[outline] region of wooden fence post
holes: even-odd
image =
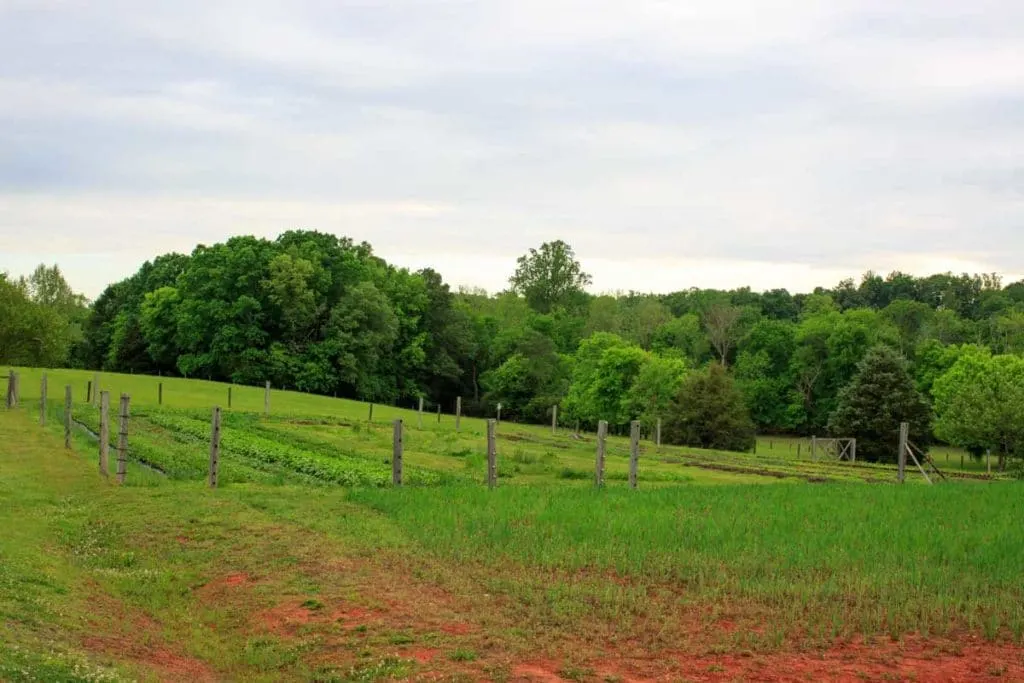
[[[368,423],[372,424],[373,420],[373,411],[374,405],[372,402],[369,404],[368,419]]]
[[[898,466],[898,482],[902,484],[905,479],[905,471],[909,438],[909,423],[904,422],[900,424],[899,439]]]
[[[403,437],[403,424],[401,419],[395,419],[393,425],[393,447],[392,470],[392,481],[394,486],[402,486],[402,480]]]
[[[856,463],[857,444],[857,440],[854,438],[851,443],[851,462]]]
[[[608,429],[608,422],[603,420],[598,422],[597,437],[597,446],[595,476],[595,484],[596,488],[602,488],[604,485],[604,478],[606,447],[606,440]]]
[[[99,471],[104,477],[108,476],[108,464],[109,442],[110,438],[109,431],[109,392],[102,392],[100,399],[100,416],[99,439]]]
[[[64,428],[65,449],[71,449],[71,444],[72,409],[72,389],[71,385],[66,385],[65,392]]]
[[[227,404],[228,409],[232,409],[232,391],[233,387],[229,385],[228,389]]]
[[[98,405],[98,395],[100,391],[100,378],[99,373],[94,373],[93,381],[92,400],[92,404],[94,407]]]
[[[640,421],[634,420],[631,424],[630,464],[629,473],[629,486],[636,490],[637,486],[638,464],[640,443]]]
[[[265,415],[269,417],[270,411],[270,395],[271,385],[270,381],[266,381],[265,387],[264,408]]]
[[[163,399],[163,385],[161,381],[159,384],[158,382],[158,405],[162,407]]]
[[[93,398],[92,400],[93,392],[93,384],[91,380],[87,381],[87,388],[86,403],[93,406]]]
[[[496,420],[491,419],[487,421],[487,479],[488,487],[492,489],[496,487],[498,475],[497,470],[496,433]]]
[[[461,417],[462,409],[462,397],[458,395],[456,403],[456,432],[460,432]]]
[[[42,374],[41,387],[40,412],[39,420],[41,426],[45,426],[47,419],[47,394],[48,386],[47,375],[45,372]]]
[[[417,417],[418,421],[418,429],[421,430],[423,429],[423,418],[424,402],[424,398],[420,396],[418,403],[418,413]]]
[[[18,407],[19,399],[19,391],[20,375],[16,371],[12,370],[10,372],[8,390],[8,408],[14,408]]]
[[[441,406],[439,403],[437,406],[437,423],[440,424],[441,422]]]
[[[557,434],[558,417],[558,408],[557,404],[552,406],[552,434],[555,435]]]
[[[496,419],[499,424],[500,424],[501,419],[502,403],[499,402],[497,405]]]
[[[662,419],[659,417],[656,422],[656,446],[660,449],[661,445],[662,435]]]
[[[130,397],[128,394],[122,394],[120,399],[119,414],[119,435],[117,448],[118,452],[117,475],[117,480],[119,484],[123,484],[126,477],[128,442],[128,432]]]
[[[209,468],[209,484],[210,488],[218,488],[218,479],[219,459],[221,435],[221,408],[217,405],[213,410],[212,416],[211,437]]]

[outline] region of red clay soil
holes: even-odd
[[[426,664],[435,660],[441,652],[439,649],[429,648],[416,648],[406,652],[405,654],[414,660],[421,664]]]
[[[975,641],[961,646],[957,653],[942,652],[920,639],[897,643],[867,644],[854,642],[822,652],[695,656],[667,653],[660,656],[624,657],[589,664],[587,680],[617,680],[626,683],[684,680],[698,682],[738,681],[791,682],[822,681],[854,682],[871,681],[932,681],[949,683],[983,681],[1024,681],[1024,650],[1016,646],[988,644]],[[549,660],[521,664],[513,668],[514,681],[564,681],[562,666]]]
[[[209,666],[200,660],[176,653],[169,648],[143,645],[135,638],[88,637],[81,642],[86,649],[93,652],[102,652],[119,659],[131,661],[156,675],[160,681],[175,682],[181,681],[200,682],[213,681],[217,680]]]

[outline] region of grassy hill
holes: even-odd
[[[406,419],[409,487],[376,486],[390,452],[391,425],[367,426],[368,405],[275,391],[270,419],[262,416],[263,390],[235,387],[225,424],[222,487],[213,491],[204,484],[210,406],[226,403],[226,385],[164,379],[164,407],[157,406],[156,378],[104,375],[103,389],[132,394],[132,455],[160,462],[133,461],[125,487],[98,476],[94,435],[76,427],[70,451],[63,448],[62,401],[51,400],[47,427],[38,426],[38,374],[23,372],[21,408],[0,415],[0,680],[430,680],[784,680],[938,678],[960,671],[964,678],[1023,678],[1024,590],[1020,582],[1022,490],[1015,482],[952,481],[938,486],[863,485],[862,480],[892,481],[887,468],[811,463],[786,456],[728,454],[644,445],[639,492],[625,486],[626,442],[617,438],[610,444],[609,487],[592,489],[593,439],[537,427],[501,425],[499,451],[502,485],[490,492],[483,484],[483,421],[464,419],[458,434],[449,415],[417,427],[415,412],[376,406],[373,420]],[[90,373],[49,371],[51,399],[70,381],[81,398]],[[358,486],[340,485],[331,472],[356,472]],[[91,425],[92,409],[76,403],[75,418]]]

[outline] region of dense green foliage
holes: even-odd
[[[910,423],[910,439],[916,447],[926,449],[931,441],[931,407],[915,387],[904,360],[894,349],[879,345],[871,350],[861,363],[855,378],[839,393],[838,406],[830,419],[829,430],[835,437],[855,437],[857,441],[857,456],[870,461],[896,461],[898,452],[897,438],[893,428],[903,422]]]
[[[688,445],[719,450],[746,451],[755,445],[755,430],[740,392],[723,365],[713,362],[706,369],[692,373],[684,380],[675,399],[669,407],[664,435],[668,443]]]
[[[82,339],[82,325],[88,315],[84,297],[73,292],[57,266],[49,267],[41,265],[28,277],[12,281],[4,274],[0,272],[0,361],[15,364],[54,366],[67,363],[75,345]]]
[[[621,430],[634,418],[650,424],[671,417],[671,402],[686,375],[716,362],[728,369],[759,433],[823,434],[868,350],[881,345],[901,353],[918,390],[931,402],[933,389],[962,356],[979,350],[996,355],[1024,353],[1024,282],[1004,287],[997,277],[943,274],[917,278],[897,272],[884,278],[869,271],[858,284],[850,280],[807,294],[693,289],[666,294],[591,295],[583,290],[591,281],[567,243],[550,242],[520,257],[506,292],[451,291],[436,271],[398,269],[373,254],[371,246],[318,232],[290,231],[273,240],[237,236],[222,244],[198,247],[189,255],[167,254],[143,265],[134,276],[109,286],[87,311],[55,271],[43,269],[27,281],[0,280],[0,361],[194,377],[254,385],[269,380],[277,387],[410,406],[419,398],[449,410],[460,395],[466,414],[493,414],[499,402],[507,419],[546,422],[557,403],[564,418],[591,428],[602,418]],[[942,385],[946,399],[935,407],[940,425],[947,407],[984,400],[952,380]],[[944,427],[943,438],[1012,452],[1006,439],[975,437]]]
[[[974,349],[960,357],[948,372],[936,380],[933,391],[936,401],[936,408],[940,417],[936,425],[936,432],[939,437],[969,450],[978,456],[986,449],[999,454],[1000,465],[1004,467],[1006,455],[1021,455],[1024,448],[1024,358],[1012,355],[993,356],[985,351]]]

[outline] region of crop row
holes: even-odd
[[[250,462],[283,466],[290,470],[324,481],[350,486],[383,486],[389,484],[391,479],[390,467],[364,459],[313,452],[255,434],[250,431],[227,426],[222,428],[221,441],[222,453],[238,456]],[[210,423],[184,413],[178,413],[164,410],[152,412],[146,416],[149,421],[175,433],[196,439],[209,439]],[[438,484],[441,478],[439,474],[426,470],[406,468],[404,472],[404,481],[413,484]]]

